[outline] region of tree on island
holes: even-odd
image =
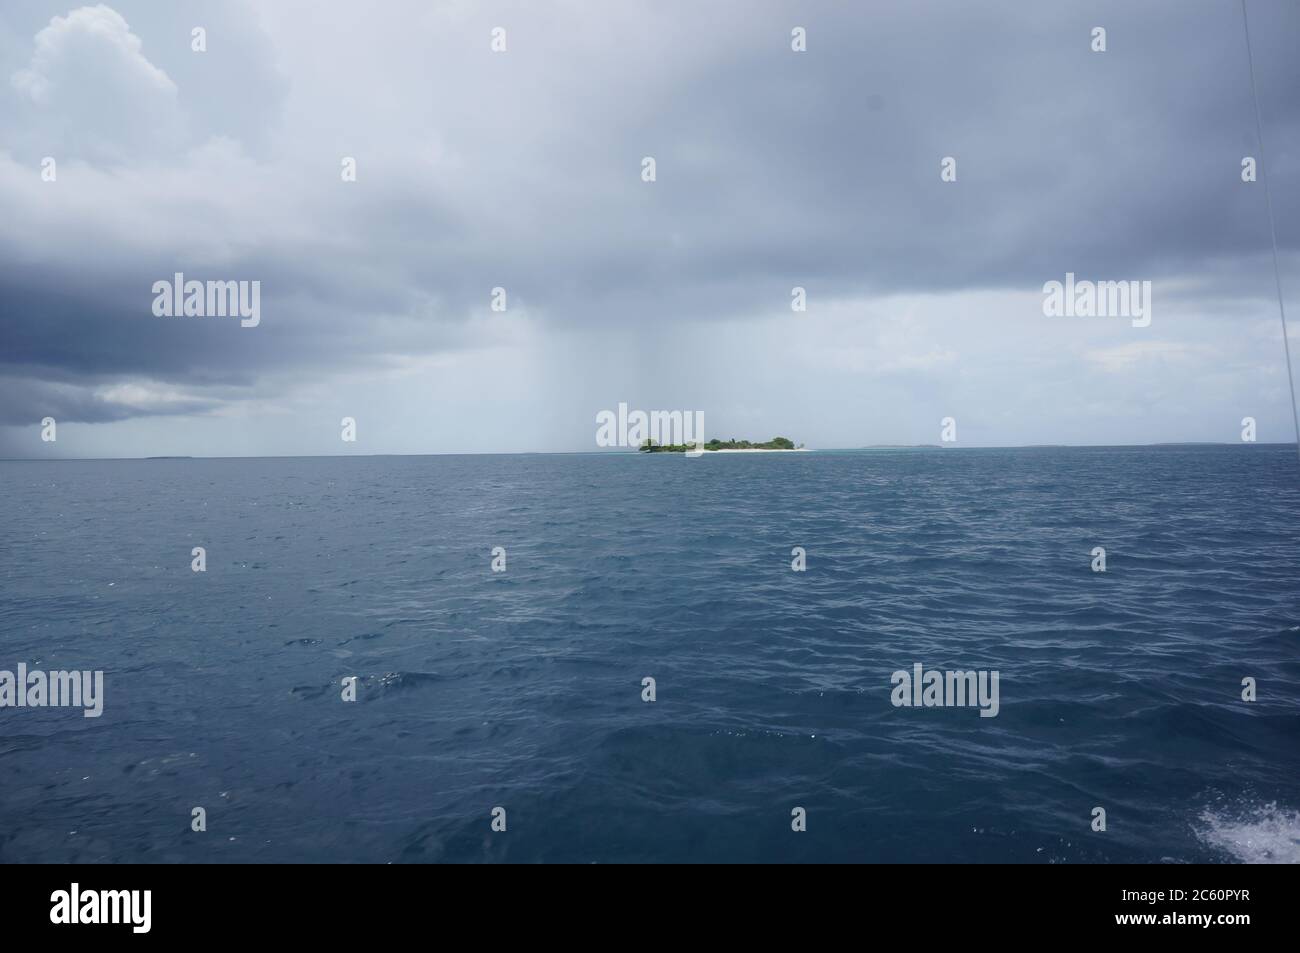
[[[744,449],[765,450],[796,450],[794,442],[786,437],[778,436],[765,443],[753,443],[747,440],[737,440],[733,437],[730,441],[722,441],[715,438],[703,444],[703,449],[708,451]],[[688,452],[698,449],[698,445],[688,444],[656,444],[652,439],[646,438],[639,448],[639,452]]]

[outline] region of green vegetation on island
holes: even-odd
[[[715,438],[703,444],[702,449],[706,451],[729,450],[795,450],[796,446],[789,438],[778,436],[765,443],[752,443],[747,440],[736,440],[722,441]],[[657,444],[648,438],[639,448],[639,452],[689,452],[701,449],[701,445],[691,444]]]

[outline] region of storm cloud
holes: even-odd
[[[725,434],[765,438],[779,431],[824,446],[936,442],[939,414],[958,416],[971,443],[1231,439],[1243,413],[1261,418],[1261,439],[1292,440],[1264,186],[1241,181],[1242,157],[1259,155],[1240,4],[955,2],[882,4],[726,2],[343,4],[25,4],[0,15],[0,453],[23,456],[156,453],[337,452],[339,413],[359,417],[370,450],[592,449],[593,414],[622,400],[703,410]],[[1292,293],[1300,254],[1300,8],[1285,0],[1250,0],[1251,32],[1285,291]],[[1151,328],[1044,318],[1041,285],[1070,273],[1098,280],[1152,280],[1157,311]],[[263,321],[254,329],[226,319],[155,317],[150,286],[179,272],[194,280],[260,280]],[[59,418],[59,447],[39,443],[39,420]],[[807,288],[808,312],[790,311],[792,287]],[[940,181],[942,158],[956,158],[956,182]],[[508,311],[489,309],[493,288],[506,288]],[[806,29],[807,52],[791,50],[792,28]],[[356,159],[356,182],[341,180],[343,157]],[[506,30],[506,52],[489,48],[494,27]],[[656,159],[656,181],[641,181],[644,156]],[[1107,29],[1106,52],[1090,48],[1096,26]],[[206,30],[206,52],[191,49],[193,28]]]

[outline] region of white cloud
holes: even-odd
[[[121,15],[105,5],[78,8],[65,16],[56,16],[36,36],[30,65],[13,73],[10,82],[34,113],[29,119],[48,152],[59,157],[76,157],[104,161],[119,161],[174,144],[182,119],[177,103],[178,88],[167,73],[153,65],[142,51],[142,43]]]
[[[1117,346],[1086,350],[1082,356],[1094,366],[1108,373],[1129,372],[1140,364],[1159,363],[1183,363],[1212,355],[1207,348],[1157,340],[1132,342]]]

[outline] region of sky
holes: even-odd
[[[76,6],[63,1],[0,5],[0,457],[595,451],[598,413],[618,408],[701,411],[707,436],[764,439],[780,434],[815,448],[940,443],[943,418],[954,418],[957,447],[1241,440],[1242,418],[1255,417],[1259,442],[1295,440],[1263,176],[1272,192],[1284,301],[1300,317],[1300,8],[1293,0],[1247,0],[1265,147],[1259,181],[1242,182],[1243,157],[1260,158],[1240,0],[901,2],[619,0],[615,2],[140,3]],[[191,280],[259,281],[261,321],[155,315],[153,284],[180,272]],[[1045,282],[1150,281],[1150,324],[1116,315],[1045,315]],[[806,311],[792,309],[793,288],[806,289]],[[56,420],[56,440],[42,440],[44,418]],[[343,417],[355,420],[355,441],[343,440]]]

